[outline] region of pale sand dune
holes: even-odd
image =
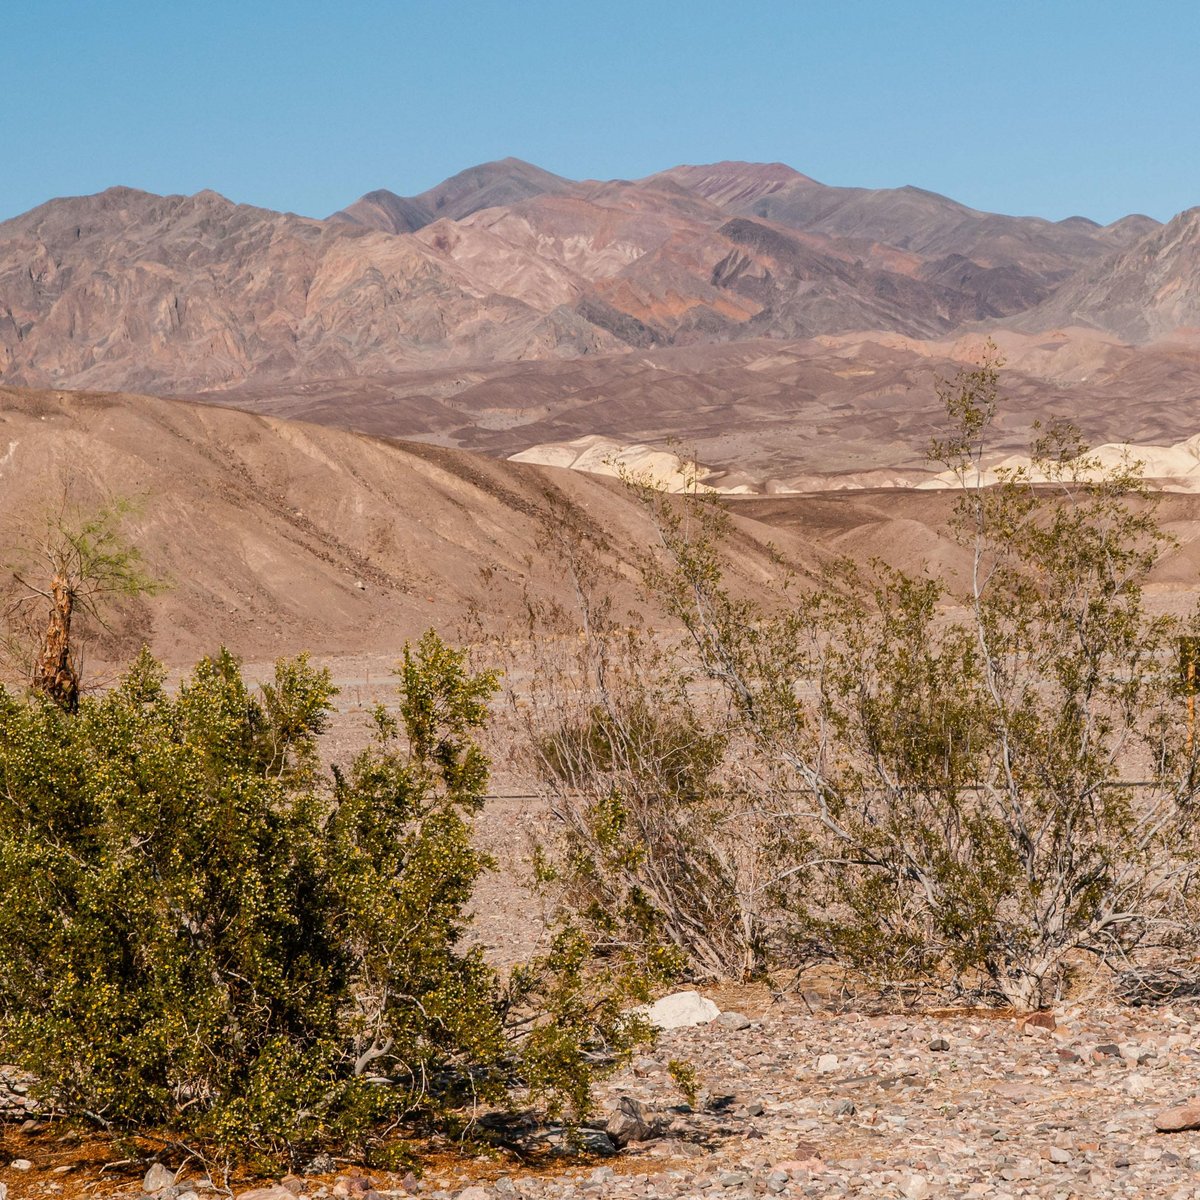
[[[1200,493],[1200,433],[1170,446],[1107,443],[1090,450],[1086,457],[1094,461],[1099,472],[1104,472],[1127,465],[1138,467],[1143,478],[1165,491]],[[1046,482],[1046,473],[1033,468],[1028,455],[1009,455],[988,464],[977,481],[984,486],[995,484],[1003,476],[1015,470],[1027,470],[1035,482]],[[915,485],[923,489],[944,489],[958,486],[958,478],[947,470]]]
[[[727,495],[760,495],[767,492],[777,494],[794,490],[773,480],[762,483],[743,472],[721,472],[681,457],[672,451],[641,443],[625,444],[604,435],[588,434],[568,441],[539,444],[509,456],[509,461],[557,467],[612,477],[627,477],[647,482],[674,494],[694,490]]]
[[[805,474],[783,483],[775,479],[763,481],[742,471],[724,471],[685,459],[670,450],[642,443],[624,444],[610,437],[591,433],[568,441],[542,443],[510,456],[510,461],[565,468],[586,473],[645,481],[673,493],[695,490],[731,496],[777,495],[884,488],[899,489],[943,490],[958,487],[958,479],[951,471],[885,468],[825,475]],[[1099,471],[1108,471],[1123,465],[1137,466],[1142,476],[1159,491],[1200,493],[1200,433],[1173,445],[1104,443],[1087,452]],[[989,487],[1014,470],[1029,471],[1034,482],[1047,482],[1045,474],[1033,468],[1028,455],[1012,454],[994,457],[971,483]]]

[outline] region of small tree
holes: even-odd
[[[121,533],[121,525],[133,508],[128,500],[118,500],[86,513],[66,501],[46,519],[44,529],[35,535],[31,560],[16,567],[12,576],[18,592],[9,605],[10,625],[14,625],[18,659],[28,649],[28,683],[70,713],[78,708],[82,670],[82,655],[79,623],[81,619],[104,627],[107,608],[121,599],[157,593],[162,585],[145,572],[140,553]]]

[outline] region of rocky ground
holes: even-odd
[[[600,1100],[617,1138],[646,1136],[614,1154],[599,1129],[586,1135],[596,1153],[584,1162],[532,1169],[485,1160],[439,1161],[422,1179],[344,1170],[231,1189],[250,1200],[287,1200],[287,1196],[422,1195],[432,1200],[508,1198],[748,1196],[962,1198],[1200,1197],[1200,1131],[1157,1132],[1156,1117],[1200,1091],[1200,1009],[1193,1003],[1136,1009],[1074,1007],[1057,1012],[1053,1030],[990,1013],[871,1015],[816,1006],[811,995],[772,1002],[764,995],[744,994],[741,1006],[706,1024],[664,1032],[658,1046],[605,1086]],[[71,1164],[52,1125],[22,1134],[20,1159],[0,1170],[11,1197],[98,1195],[183,1200],[215,1194],[194,1171],[131,1178]],[[684,1103],[667,1067],[672,1058],[693,1063],[701,1090],[694,1112]],[[4,1146],[19,1145],[11,1126]]]

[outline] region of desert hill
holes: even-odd
[[[768,338],[783,341],[872,330],[928,340],[1041,312],[1052,327],[1068,309],[1087,324],[1151,337],[1190,315],[1188,303],[1172,300],[1191,259],[1172,250],[1177,231],[1134,216],[1103,228],[1081,217],[1059,222],[982,213],[920,189],[831,188],[780,164],[729,163],[677,168],[636,181],[572,182],[514,158],[470,169],[415,197],[375,191],[324,221],[234,203],[212,192],[162,197],[126,188],[49,202],[0,224],[0,381],[27,386],[93,388],[191,394],[243,386],[289,388],[304,383],[503,362],[554,361]],[[1106,324],[1102,312],[1141,305],[1158,313],[1137,326],[1123,316]],[[1080,299],[1081,281],[1110,278],[1125,282],[1090,291]]]
[[[943,418],[936,382],[977,361],[985,340],[980,333],[934,340],[858,333],[790,341],[761,339],[714,345],[659,347],[611,355],[417,371],[378,377],[305,382],[282,388],[249,385],[220,394],[221,402],[277,415],[506,456],[532,451],[540,461],[566,462],[577,439],[601,438],[618,445],[644,444],[697,461],[716,471],[739,473],[756,491],[916,483],[928,475],[923,451]],[[1112,335],[1077,329],[1036,336],[996,330],[1004,368],[1005,411],[997,432],[997,452],[1018,453],[1027,448],[1029,424],[1039,417],[1063,416],[1077,421],[1090,443],[1176,444],[1200,431],[1200,353],[1195,346],[1173,342],[1133,348]]]
[[[140,498],[128,533],[142,548],[150,569],[170,586],[128,612],[105,648],[109,658],[128,656],[143,639],[171,663],[185,663],[223,643],[253,661],[308,648],[323,656],[388,655],[431,624],[458,638],[474,614],[489,632],[521,634],[526,599],[550,601],[568,596],[558,550],[545,537],[573,523],[593,537],[624,604],[639,606],[633,563],[656,540],[644,514],[619,482],[573,471],[499,461],[460,451],[396,442],[212,407],[142,396],[0,389],[0,540],[6,562],[65,488],[83,504],[120,494]],[[911,570],[961,568],[963,554],[944,527],[953,497],[947,492],[873,490],[726,500],[736,520],[729,567],[735,589],[755,590],[781,568],[803,575],[833,555],[876,556]],[[1190,587],[1200,564],[1200,495],[1165,496],[1164,517],[1181,542],[1155,573],[1167,600]]]
[[[473,612],[491,633],[519,630],[527,595],[539,602],[567,596],[554,551],[542,545],[548,533],[573,524],[591,538],[628,603],[635,604],[633,563],[653,538],[644,513],[621,485],[574,472],[498,461],[463,452],[361,436],[337,430],[148,396],[0,389],[0,560],[8,563],[65,495],[86,506],[118,496],[136,497],[138,510],[129,520],[128,535],[142,548],[150,571],[170,585],[163,595],[141,600],[123,623],[111,656],[130,654],[143,638],[168,661],[185,662],[223,643],[252,660],[308,648],[323,655],[392,652],[431,624],[457,636]],[[750,581],[772,570],[768,530],[751,522],[742,529],[734,552],[735,570]],[[797,559],[813,555],[796,542]]]

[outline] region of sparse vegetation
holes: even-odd
[[[1084,962],[1127,970],[1194,938],[1196,751],[1184,715],[1176,649],[1193,624],[1148,611],[1141,586],[1167,541],[1133,462],[1105,469],[1068,425],[1037,430],[1030,466],[1002,470],[995,486],[984,486],[983,463],[999,402],[995,354],[942,389],[949,430],[930,450],[962,487],[952,524],[968,565],[964,578],[913,577],[880,565],[842,564],[819,580],[785,582],[765,599],[736,597],[725,584],[722,555],[730,518],[711,497],[672,498],[635,483],[659,533],[662,553],[646,567],[647,592],[684,628],[684,641],[669,647],[636,630],[618,638],[589,611],[583,655],[584,702],[559,699],[536,719],[553,733],[534,742],[564,832],[565,902],[615,941],[672,946],[693,975],[736,977],[825,955],[882,983],[919,983],[998,997],[1025,1009],[1059,997]]]

